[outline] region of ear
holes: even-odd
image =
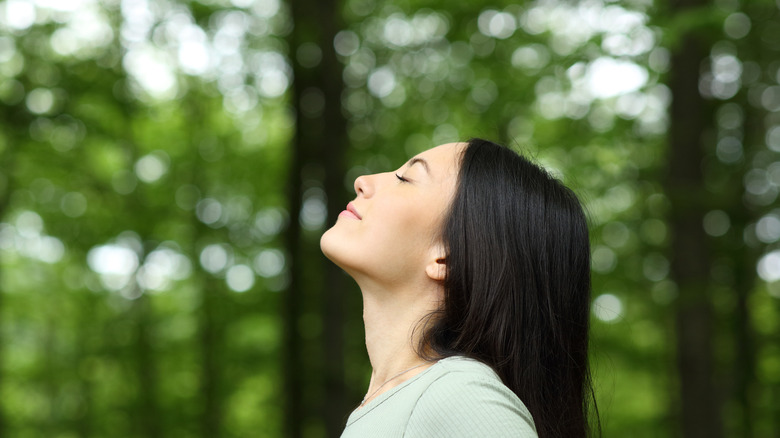
[[[431,279],[438,282],[444,280],[446,276],[446,261],[444,249],[441,245],[437,245],[432,251],[430,256],[430,260],[426,267],[426,274]]]

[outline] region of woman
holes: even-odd
[[[592,398],[587,357],[590,278],[589,242],[585,216],[574,194],[544,171],[508,149],[484,140],[474,139],[468,142],[442,145],[419,154],[394,173],[360,176],[355,182],[356,197],[340,215],[335,225],[321,237],[322,252],[356,280],[363,295],[366,344],[373,371],[366,397],[348,419],[343,437],[582,437],[589,435],[587,406]]]

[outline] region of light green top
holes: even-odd
[[[443,359],[419,374],[382,394],[362,407],[353,411],[342,434],[341,438],[379,438],[402,437],[412,438],[505,437],[536,438],[537,433],[530,413],[517,396],[503,384],[495,372],[488,366],[472,359],[457,356]]]

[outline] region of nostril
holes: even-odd
[[[359,176],[361,177],[356,178],[354,184],[354,189],[356,194],[360,195],[364,194],[364,189],[363,191],[364,184],[364,180],[363,176]]]
[[[375,190],[375,175],[362,175],[355,180],[354,186],[355,192],[358,197],[367,198],[372,197]]]

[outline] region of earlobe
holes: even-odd
[[[426,267],[426,273],[428,277],[435,281],[443,281],[446,276],[446,262],[445,258],[437,258],[430,262]]]

